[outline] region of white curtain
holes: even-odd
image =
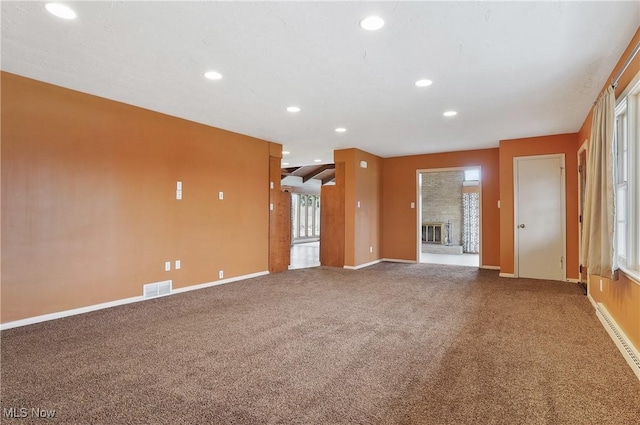
[[[479,253],[479,193],[463,193],[463,251],[469,253]]]
[[[615,192],[613,177],[613,144],[615,116],[615,97],[613,88],[609,86],[598,100],[594,109],[591,133],[588,149],[588,156],[583,233],[582,238],[582,253],[581,264],[587,267],[589,273],[613,279],[616,266],[614,248]]]

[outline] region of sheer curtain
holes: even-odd
[[[472,253],[479,253],[479,193],[463,193],[463,252]]]
[[[609,86],[599,98],[594,109],[591,133],[588,149],[588,156],[583,233],[582,238],[582,254],[581,263],[588,268],[588,273],[613,279],[616,266],[614,248],[615,191],[613,179],[613,144],[615,112],[615,97],[613,88]]]

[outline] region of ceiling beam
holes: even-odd
[[[303,167],[290,167],[288,168],[282,168],[281,171],[281,179],[282,179],[290,175],[291,175]]]
[[[303,176],[302,175],[303,181],[303,183],[315,177],[323,172],[328,170],[335,169],[335,165],[333,164],[325,164]]]
[[[324,185],[330,182],[335,180],[335,175],[332,175],[322,180],[322,185]]]

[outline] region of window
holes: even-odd
[[[294,240],[308,238],[317,238],[320,234],[320,195],[292,194],[291,214],[292,232],[292,237]]]
[[[480,177],[480,170],[478,169],[470,169],[464,171],[465,176],[464,180],[467,181],[478,181]]]
[[[627,231],[627,213],[629,204],[627,200],[628,186],[628,137],[627,98],[616,107],[614,140],[615,168],[616,204],[616,228],[615,232],[616,238],[615,244],[619,266],[627,266],[627,247],[628,241],[626,237]]]
[[[618,100],[615,115],[614,152],[615,157],[614,166],[614,178],[616,202],[615,221],[615,249],[619,267],[628,274],[640,279],[640,114],[640,75],[639,73]]]

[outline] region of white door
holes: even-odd
[[[516,277],[534,278],[556,280],[565,280],[564,242],[565,238],[564,221],[564,156],[547,156],[519,157],[514,159],[515,173],[515,264]]]

